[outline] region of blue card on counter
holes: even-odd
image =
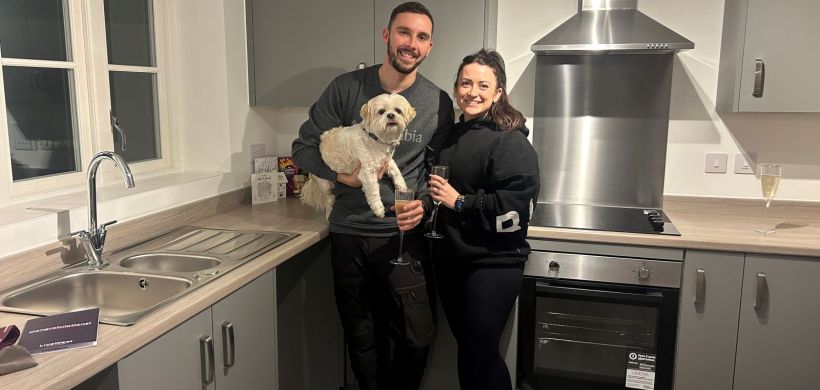
[[[24,347],[32,354],[36,354],[96,345],[99,325],[99,308],[88,309],[32,319],[27,322],[19,340],[18,344]]]

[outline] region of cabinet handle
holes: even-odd
[[[705,270],[701,269],[697,269],[696,286],[694,301],[695,305],[700,305],[704,303],[705,297],[705,289],[706,279]]]
[[[211,384],[214,380],[215,369],[213,337],[204,335],[200,337],[201,376],[202,384],[207,385]]]
[[[766,293],[767,284],[766,277],[766,273],[757,273],[756,278],[755,297],[754,306],[755,310],[759,310],[763,305]]]
[[[765,66],[764,61],[760,59],[756,59],[755,62],[754,80],[754,84],[752,96],[758,98],[762,98],[763,94],[765,75]]]
[[[222,330],[223,363],[223,368],[231,368],[235,363],[235,346],[234,327],[231,322],[226,321],[221,324]]]

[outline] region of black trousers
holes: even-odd
[[[354,373],[360,390],[418,390],[426,367],[428,354],[434,331],[433,315],[431,307],[432,291],[426,282],[425,274],[429,271],[429,245],[421,235],[405,234],[402,257],[412,265],[393,265],[388,262],[398,256],[398,237],[367,237],[331,233],[331,255],[334,274],[334,292]]]
[[[507,266],[489,266],[442,263],[436,263],[435,272],[437,289],[448,323],[458,344],[458,373],[461,390],[507,390],[512,389],[509,370],[499,352],[499,342],[512,308],[521,288],[524,264]]]

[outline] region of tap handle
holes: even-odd
[[[74,237],[87,238],[88,236],[88,232],[85,230],[79,230],[81,231],[70,232],[68,235],[68,237]]]
[[[104,231],[107,226],[112,225],[118,222],[116,221],[118,220],[113,220],[108,222],[107,222],[100,225],[99,228],[99,229]]]

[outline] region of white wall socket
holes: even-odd
[[[705,173],[727,173],[727,167],[728,155],[725,153],[707,153],[705,157]]]
[[[754,166],[747,160],[743,154],[736,154],[734,164],[734,174],[754,174]]]

